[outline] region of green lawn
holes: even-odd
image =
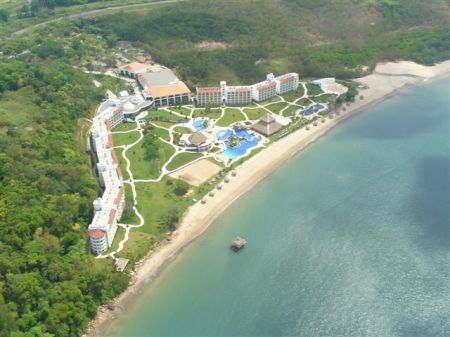
[[[281,103],[276,103],[266,106],[266,108],[277,114],[279,114],[281,110],[287,106],[288,106],[288,104],[284,102],[279,102]]]
[[[167,167],[168,170],[173,170],[182,166],[192,161],[201,157],[202,157],[202,154],[198,153],[187,152],[185,153],[181,153],[174,157]]]
[[[122,149],[115,149],[116,154],[119,162],[119,166],[122,172],[123,178],[124,180],[128,180],[129,178],[128,172],[126,170],[126,161],[124,160],[122,155],[123,151]]]
[[[168,111],[162,110],[163,109],[153,110],[154,109],[150,110],[147,116],[149,118],[153,118],[167,120],[183,121],[184,120],[183,118]]]
[[[261,108],[245,108],[243,111],[247,114],[248,118],[252,120],[257,120],[264,116],[266,113],[267,115],[267,111]]]
[[[173,184],[177,181],[174,179],[167,176],[157,183],[138,183],[136,186],[138,198],[138,208],[145,220],[145,225],[138,230],[148,234],[159,235],[166,230],[161,228],[160,229],[161,217],[174,211],[173,208],[177,207],[181,215],[192,202],[189,197],[182,197],[176,196],[173,192]]]
[[[296,112],[296,111],[301,108],[297,106],[290,106],[285,110],[283,112],[283,116],[290,117],[288,116],[292,116],[292,113]]]
[[[189,116],[191,112],[191,110],[187,108],[183,107],[177,108],[179,107],[170,107],[169,110],[174,111],[178,113],[182,114],[187,117],[189,117]]]
[[[136,123],[123,123],[121,124],[115,128],[114,128],[113,132],[120,131],[126,131],[133,130],[137,128]]]
[[[208,114],[207,112],[206,114],[204,109],[195,110],[193,114],[193,118],[204,117],[206,117],[212,119],[216,119],[220,118],[221,114],[221,110],[217,108],[213,108],[215,109],[211,109],[211,110]]]
[[[7,92],[3,93],[0,99],[0,126],[8,125],[9,126],[27,126],[35,117],[39,116],[43,113],[33,101],[37,98],[36,97],[31,88],[25,87],[13,92]]]
[[[308,96],[313,96],[318,95],[322,93],[324,93],[323,92],[320,87],[320,86],[310,83],[307,83],[306,85],[308,92]]]
[[[313,103],[309,98],[302,98],[301,100],[297,102],[297,104],[302,106],[306,107]]]
[[[113,133],[113,136],[114,146],[128,145],[133,143],[137,141],[140,137],[140,133],[137,131],[132,131],[134,132],[124,133]]]
[[[298,89],[294,91],[292,91],[283,95],[282,95],[285,100],[291,102],[291,103],[295,101],[297,99],[303,96],[304,92],[303,86],[301,85],[299,85]]]
[[[324,94],[319,96],[313,97],[311,97],[311,99],[318,103],[327,103],[329,98],[334,95],[330,94]]]
[[[121,227],[118,227],[113,242],[112,246],[107,250],[105,254],[109,254],[109,253],[113,252],[118,249],[118,246],[120,242],[124,239],[125,233],[125,229]]]
[[[216,124],[218,126],[224,127],[228,126],[233,123],[240,121],[245,121],[245,116],[237,109],[231,108],[227,108],[223,117],[218,120]]]
[[[155,125],[160,126],[164,128],[169,128],[175,124],[173,123],[158,121],[152,121],[151,123]]]
[[[122,216],[121,223],[130,224],[139,224],[139,219],[135,213],[132,209],[134,205],[132,190],[131,186],[128,184],[124,184],[125,188],[125,209]]]
[[[155,160],[149,160],[151,161],[145,159],[145,153],[142,141],[127,151],[127,156],[131,163],[131,169],[133,173],[135,179],[153,179],[157,178],[160,174],[162,167],[169,158],[175,151],[171,146],[159,140],[158,139],[158,143],[160,158]]]
[[[178,126],[173,129],[173,131],[174,131],[181,134],[186,134],[191,133],[193,132],[190,128]]]
[[[165,140],[169,141],[170,139],[170,135],[168,130],[155,127],[152,132],[153,132],[159,137]]]

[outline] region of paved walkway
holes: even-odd
[[[117,249],[107,254],[99,255],[98,258],[105,258],[110,257],[115,259],[117,253],[121,252],[129,238],[129,234],[131,230],[141,227],[145,224],[145,220],[137,208],[138,203],[136,185],[138,183],[159,183],[165,176],[182,169],[195,162],[207,158],[212,158],[224,162],[225,166],[231,164],[217,153],[202,153],[202,156],[175,169],[169,171],[168,167],[175,157],[182,153],[192,153],[181,146],[175,143],[175,128],[190,126],[194,120],[201,117],[194,118],[195,112],[204,110],[204,108],[195,108],[192,106],[183,106],[183,108],[189,110],[187,117],[190,123],[179,123],[166,127],[150,122],[154,127],[166,130],[169,134],[169,141],[159,136],[159,140],[171,146],[175,151],[163,165],[159,177],[152,179],[135,179],[131,167],[131,162],[127,156],[127,152],[142,141],[144,137],[143,128],[144,123],[138,121],[144,119],[148,115],[148,111],[144,111],[135,117],[136,128],[124,131],[113,131],[112,134],[124,134],[134,132],[139,132],[139,137],[134,143],[113,147],[122,149],[122,156],[126,163],[126,169],[129,179],[125,180],[124,183],[130,185],[134,204],[133,209],[139,220],[139,224],[119,224],[117,225],[125,230],[124,237],[119,243]],[[248,115],[243,109],[262,109],[270,113],[274,113],[267,108],[271,105],[284,102],[288,105],[279,111],[279,115],[282,116],[285,110],[292,106],[299,107],[292,116],[284,116],[287,117],[299,117],[301,113],[306,107],[297,103],[304,98],[311,99],[311,104],[315,103],[308,95],[308,90],[305,83],[300,82],[303,87],[304,94],[300,97],[291,102],[287,101],[281,96],[277,96],[278,100],[267,103],[263,105],[256,103],[256,107],[246,107],[232,108],[239,110],[247,122],[252,122]],[[220,107],[220,115],[216,120],[209,119],[210,123],[207,132],[213,136],[221,130],[226,129],[226,127],[215,126],[221,118],[224,118],[227,108]],[[186,118],[186,115],[178,112],[169,108],[159,108],[179,117]],[[105,102],[100,105],[99,110],[104,108]],[[261,142],[260,146],[252,148],[252,150],[265,145]],[[250,150],[246,155],[238,157],[240,159],[250,154]],[[326,93],[323,93],[313,97],[317,97]],[[222,152],[225,148],[222,143]]]

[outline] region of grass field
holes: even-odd
[[[132,132],[126,133],[113,133],[113,138],[114,146],[118,146],[131,144],[138,140],[140,136],[140,133],[136,131]]]
[[[302,98],[301,100],[297,102],[297,104],[305,107],[310,106],[308,105],[312,104],[312,101],[310,99],[306,98]]]
[[[156,134],[159,137],[167,141],[171,140],[170,139],[170,136],[169,131],[165,130],[167,129],[163,129],[156,127],[155,127],[152,132]]]
[[[287,101],[292,102],[301,97],[304,95],[304,90],[302,85],[299,85],[298,89],[294,91],[292,91],[281,96]]]
[[[181,108],[175,107],[170,107],[169,109],[172,111],[174,111],[183,115],[187,117],[189,116],[191,111],[189,111],[191,110],[184,107],[179,107]]]
[[[323,92],[320,87],[320,86],[314,84],[308,83],[306,85],[308,92],[308,96],[313,96],[318,95],[323,93]]]
[[[210,109],[212,110],[208,113],[205,113],[205,110],[203,109],[199,110],[195,110],[193,114],[194,119],[195,118],[202,117],[206,117],[212,119],[216,119],[220,118],[221,114],[221,110],[219,109]]]
[[[142,141],[126,152],[131,164],[131,168],[133,175],[135,179],[153,179],[157,178],[160,174],[162,166],[169,158],[175,151],[171,146],[159,140],[157,141],[158,145],[160,156],[157,160],[150,160],[145,159],[145,152]]]
[[[237,109],[229,108],[227,108],[223,117],[218,120],[216,124],[217,126],[226,127],[233,123],[240,121],[244,121],[246,120],[244,115]]]
[[[158,118],[166,120],[182,121],[184,120],[183,118],[168,111],[160,109],[156,110],[149,110],[147,117],[152,118]]]
[[[114,128],[113,132],[120,131],[126,131],[133,130],[137,128],[135,123],[123,123],[121,124],[115,128]]]
[[[301,108],[297,106],[290,106],[285,110],[283,112],[283,116],[289,117],[290,116],[299,109]]]
[[[148,184],[144,183],[138,183],[136,186],[138,198],[138,208],[145,220],[145,225],[139,230],[148,234],[159,235],[161,232],[161,228],[157,225],[161,224],[161,218],[169,213],[174,211],[173,208],[176,207],[180,213],[184,212],[191,203],[189,198],[176,196],[173,192],[173,184],[175,184],[176,180],[166,176],[160,182]]]
[[[126,162],[123,158],[122,154],[123,150],[121,149],[115,149],[116,154],[119,162],[119,166],[122,172],[123,178],[125,180],[129,179],[129,176],[127,171],[126,170]]]
[[[24,87],[14,92],[5,92],[0,99],[0,126],[25,126],[32,121],[34,117],[41,115],[41,109],[32,101],[36,98],[31,88]]]
[[[181,153],[174,157],[173,159],[167,167],[168,170],[173,170],[178,168],[192,161],[201,157],[202,157],[202,154],[198,153],[187,152],[185,153]]]
[[[334,95],[330,94],[324,94],[319,96],[313,97],[312,98],[313,100],[318,103],[327,103],[329,98]]]
[[[288,106],[288,104],[284,102],[279,102],[281,103],[276,103],[266,106],[266,108],[277,114],[279,114],[281,110],[287,106]]]
[[[243,111],[247,114],[248,118],[252,120],[257,120],[264,116],[266,113],[267,115],[267,111],[261,108],[245,108]]]
[[[173,131],[174,131],[181,134],[186,134],[191,133],[193,132],[190,128],[178,126],[173,129]]]

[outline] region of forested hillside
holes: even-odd
[[[81,149],[76,139],[77,120],[92,111],[103,95],[99,89],[95,88],[87,75],[57,61],[34,62],[4,61],[0,62],[0,336],[77,336],[81,334],[101,303],[112,297],[127,284],[128,276],[114,272],[111,260],[98,261],[88,254],[86,228],[92,215],[91,204],[97,194],[98,187],[89,169],[89,157]]]
[[[78,123],[91,113],[101,99],[105,88],[96,88],[92,83],[93,77],[75,68],[93,70],[95,62],[115,66],[118,40],[130,41],[150,52],[155,60],[176,69],[189,84],[214,84],[223,79],[233,83],[252,83],[263,78],[267,72],[298,71],[302,77],[311,76],[354,77],[368,72],[376,62],[385,60],[408,59],[427,64],[447,59],[450,52],[449,10],[450,0],[246,0],[240,1],[194,0],[147,11],[142,10],[74,21],[63,20],[21,37],[8,37],[0,41],[0,337],[80,336],[99,305],[115,295],[127,285],[128,275],[114,272],[111,260],[96,260],[88,252],[87,227],[92,215],[91,204],[98,192],[97,184],[90,171],[90,163],[77,138]],[[76,4],[78,1],[31,1],[44,7]],[[12,10],[0,12],[0,29],[7,27]],[[105,76],[115,90],[123,90],[123,85]]]
[[[279,72],[297,69],[303,76],[329,76],[347,77],[360,75],[377,62],[384,60],[409,59],[426,64],[430,64],[448,58],[450,50],[449,15],[449,0],[422,1],[418,0],[342,0],[338,1],[314,0],[280,0],[232,1],[203,0],[181,3],[158,11],[146,13],[119,14],[98,19],[85,20],[80,23],[79,28],[103,34],[115,34],[121,39],[132,41],[144,46],[158,61],[178,69],[191,84],[214,84],[221,78],[234,82],[248,83],[262,78],[267,71]],[[205,49],[205,42],[221,42]]]

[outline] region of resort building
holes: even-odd
[[[258,83],[252,86],[252,99],[258,102],[266,100],[276,96],[277,94],[277,84],[274,80],[274,75],[272,74],[268,74],[266,80],[266,81]]]
[[[293,91],[297,89],[299,84],[299,75],[296,73],[290,73],[275,77],[275,79],[274,79],[277,85],[277,93],[278,95],[282,95],[288,92]]]
[[[227,105],[232,106],[238,106],[247,105],[251,103],[252,101],[252,88],[249,86],[226,86],[226,99],[225,101]]]
[[[118,71],[120,75],[132,78],[136,78],[141,74],[145,73],[148,71],[149,65],[141,63],[140,63],[135,62],[123,65],[118,68]]]
[[[269,113],[268,113],[257,122],[252,125],[252,129],[257,132],[267,137],[268,137],[282,129],[284,127],[279,123],[277,122],[273,116]]]
[[[138,75],[137,79],[145,99],[151,99],[156,107],[182,104],[189,103],[191,96],[191,92],[184,82],[180,81],[176,75],[169,69],[161,69],[160,71],[154,72],[148,72]]]
[[[184,146],[198,152],[202,152],[207,151],[212,147],[213,143],[213,139],[207,135],[199,131],[192,134],[184,134],[180,139],[180,145]]]
[[[240,106],[249,104],[253,101],[260,102],[271,98],[297,89],[299,84],[299,75],[296,73],[289,73],[276,77],[272,74],[268,74],[265,81],[248,86],[228,86],[224,81],[220,82],[220,87],[204,88],[196,87],[197,92],[195,100],[197,106],[218,105],[223,105]]]
[[[109,106],[104,110],[99,109],[98,114],[94,117],[90,135],[90,141],[96,170],[102,190],[102,196],[94,201],[94,214],[93,219],[88,228],[90,240],[90,246],[93,253],[98,255],[106,251],[112,244],[117,228],[117,223],[120,219],[125,205],[125,193],[122,175],[113,145],[113,141],[111,132],[112,128],[123,122],[123,110],[122,106]]]
[[[201,88],[197,87],[196,90],[196,105],[199,106],[220,106],[224,103],[221,88],[217,87]]]

